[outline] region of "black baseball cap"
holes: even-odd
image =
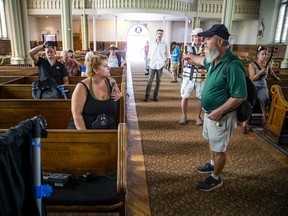
[[[203,32],[197,34],[202,37],[211,37],[215,35],[216,35],[226,40],[228,40],[230,35],[228,31],[228,30],[224,24],[215,24],[213,25],[207,30]]]

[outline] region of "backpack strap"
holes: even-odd
[[[121,64],[121,55],[120,54],[116,54],[116,56],[118,61],[118,65],[120,68]]]
[[[227,76],[227,69],[231,61],[236,60],[240,60],[239,57],[235,56],[237,55],[232,55],[225,63],[222,69],[222,76],[225,82],[227,91],[230,92],[228,91]]]

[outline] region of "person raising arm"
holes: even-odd
[[[46,75],[47,74],[52,78],[55,80],[58,85],[69,85],[68,72],[67,70],[63,64],[56,60],[56,52],[54,46],[49,45],[49,41],[45,41],[42,45],[35,47],[29,51],[29,54],[34,62],[38,65],[39,80],[44,80],[47,78]],[[38,57],[38,53],[45,48],[45,54],[46,58]]]

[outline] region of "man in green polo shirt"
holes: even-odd
[[[206,31],[204,32],[198,33],[198,35],[205,38],[205,42],[206,48],[205,57],[187,54],[183,56],[185,60],[187,60],[193,65],[203,65],[207,71],[207,75],[205,85],[202,92],[202,105],[204,112],[203,136],[209,140],[210,152],[210,161],[204,165],[197,168],[198,173],[211,173],[211,175],[203,181],[198,183],[197,186],[201,191],[211,191],[224,185],[220,175],[225,165],[226,159],[226,154],[225,154],[232,132],[237,128],[237,114],[235,108],[241,104],[246,99],[247,95],[245,76],[245,71],[241,61],[237,60],[231,61],[227,70],[227,81],[228,89],[224,80],[222,70],[225,63],[232,55],[236,55],[230,49],[228,40],[230,35],[225,25],[221,24],[215,24]]]

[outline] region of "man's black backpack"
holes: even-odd
[[[243,122],[249,118],[251,116],[254,104],[255,104],[257,97],[257,95],[255,87],[253,83],[250,79],[250,78],[245,75],[246,82],[247,92],[247,99],[241,104],[236,108],[237,114],[237,119],[239,122]],[[225,80],[226,84],[226,88],[228,91],[227,78],[227,69],[229,65],[230,62],[234,60],[238,60],[241,61],[244,72],[245,72],[244,66],[242,62],[238,57],[233,55],[233,56],[230,57],[224,65],[222,70],[223,74],[223,79]]]
[[[32,84],[32,97],[35,99],[67,99],[66,93],[68,91],[64,89],[64,86],[57,86],[57,84],[55,80],[49,76],[49,75],[45,70],[41,70],[41,68],[38,73],[39,73],[39,79],[41,75],[41,78],[43,79],[35,81]]]

